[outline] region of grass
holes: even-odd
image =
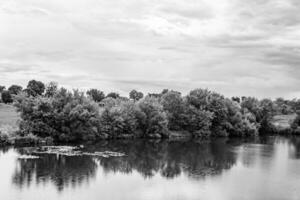
[[[293,121],[294,121],[297,116],[296,114],[291,114],[287,115],[278,115],[274,116],[272,120],[272,124],[276,127],[280,129],[287,129],[291,128],[291,125]]]
[[[3,134],[10,136],[14,134],[14,132],[18,130],[18,125],[19,115],[16,111],[15,109],[12,105],[8,105],[0,103],[0,132]]]

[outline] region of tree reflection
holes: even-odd
[[[100,144],[96,147],[91,147],[98,149],[108,149],[125,153],[127,156],[119,158],[103,158],[99,159],[101,165],[106,173],[113,172],[118,172],[129,173],[134,170],[138,172],[146,178],[150,178],[159,172],[164,178],[173,178],[183,173],[184,173],[193,178],[199,178],[220,173],[225,169],[228,169],[234,165],[236,161],[236,157],[232,145],[228,144],[226,138],[212,143],[208,141],[199,143],[193,142],[182,142],[178,141],[174,142],[169,142],[129,141],[125,142],[121,141],[116,141],[105,144]]]
[[[43,155],[38,159],[22,159],[18,160],[18,165],[15,170],[13,178],[13,183],[20,187],[28,186],[32,183],[38,184],[52,182],[56,186],[58,190],[62,190],[66,187],[70,186],[74,187],[84,182],[89,182],[90,178],[94,177],[97,169],[97,164],[93,158],[88,156],[82,156],[70,157],[58,155],[48,154],[47,155]]]
[[[232,149],[241,143],[236,142],[232,145],[226,138],[212,142],[208,141],[202,142],[172,141],[146,141],[142,140],[128,141],[104,141],[95,145],[88,146],[83,150],[89,152],[113,151],[125,153],[127,156],[119,157],[111,157],[107,158],[91,156],[59,156],[51,154],[41,154],[39,159],[19,159],[13,178],[13,183],[20,187],[29,186],[34,183],[38,184],[53,183],[59,191],[69,186],[73,187],[85,184],[92,178],[96,176],[97,167],[101,167],[105,173],[120,173],[129,174],[135,171],[142,175],[145,178],[150,178],[158,174],[167,179],[171,179],[183,174],[192,178],[202,178],[206,176],[220,174],[223,170],[230,169],[236,162],[236,155]],[[24,154],[23,150],[19,150],[19,154]]]

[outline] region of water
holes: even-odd
[[[263,200],[267,199],[290,200],[300,199],[300,138],[268,137],[247,141],[228,139],[220,139],[213,142],[160,142],[132,141],[119,141],[103,142],[93,146],[88,146],[82,151],[87,152],[96,152],[110,151],[126,153],[126,156],[118,157],[104,157],[89,155],[81,155],[73,156],[50,154],[40,154],[29,157],[28,148],[13,149],[13,148],[0,149],[0,199],[7,200],[32,200],[37,199],[50,200],[80,200],[84,199],[93,200],[120,200],[154,200],[159,199],[164,200],[173,199],[184,200],[188,199],[219,200]]]

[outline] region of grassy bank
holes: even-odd
[[[19,115],[16,111],[14,106],[0,103],[0,132],[3,134],[10,136],[14,135],[14,134],[18,129],[18,120],[20,119]]]
[[[9,105],[0,103],[0,146],[7,145],[25,145],[42,144],[46,143],[49,144],[53,142],[51,141],[42,139],[36,136],[32,135],[28,135],[24,137],[19,136],[15,133],[19,130],[18,120],[19,122],[20,117],[15,108],[13,105]]]

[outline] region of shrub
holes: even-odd
[[[67,141],[90,140],[94,140],[98,137],[99,119],[99,107],[88,99],[81,93],[77,91],[69,92],[62,88],[54,97],[48,98],[39,96],[34,98],[26,95],[18,95],[16,99],[17,100],[15,105],[21,114],[22,121],[20,123],[20,127],[21,131],[24,135],[33,134],[43,138],[47,137],[51,137],[58,141]]]
[[[9,91],[5,90],[1,93],[1,96],[3,103],[8,104],[8,103],[12,103],[13,101],[12,95],[11,95]]]

